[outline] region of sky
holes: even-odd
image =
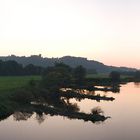
[[[14,54],[20,56],[24,55],[28,56],[32,54],[41,54],[45,57],[59,57],[68,55],[75,56],[87,57],[88,59],[92,59],[103,62],[108,65],[123,66],[133,67],[140,68],[140,62],[139,64],[140,56],[140,26],[140,0],[1,0],[0,3],[0,56],[2,56]]]

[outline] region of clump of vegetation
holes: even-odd
[[[112,82],[120,82],[120,73],[116,71],[112,71],[109,76]]]
[[[72,81],[72,69],[68,66],[62,63],[58,64],[54,64],[56,65],[53,67],[49,67],[45,69],[42,75],[42,78],[41,85],[46,88],[51,89],[49,88],[53,89],[51,88],[56,89],[58,89],[62,87],[66,87],[70,85]]]
[[[66,65],[62,63],[58,63],[53,67],[49,67],[45,69],[42,75],[42,80],[41,85],[47,88],[51,88],[59,90],[60,88],[69,87],[73,85],[79,85],[77,86],[83,85],[84,81],[85,81],[86,73],[86,69],[81,66],[79,66],[75,68],[72,69],[72,68],[67,65]]]
[[[25,104],[29,104],[33,99],[33,95],[31,91],[24,89],[20,89],[16,91],[15,92],[12,97],[13,100],[18,103]]]
[[[140,81],[140,71],[136,71],[134,74],[134,77],[135,81]]]
[[[73,76],[75,80],[75,83],[78,85],[84,85],[85,81],[85,79],[87,72],[86,74],[86,70],[83,66],[79,65],[81,66],[77,66],[74,70],[74,72]]]

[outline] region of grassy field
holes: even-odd
[[[3,76],[5,77],[0,77],[0,93],[6,91],[15,90],[13,89],[19,88],[25,86],[29,83],[30,80],[40,80],[40,76]]]
[[[101,74],[87,74],[87,76],[85,77],[90,78],[108,78],[110,76],[107,74],[103,74],[99,73]]]
[[[86,74],[88,75],[85,77],[89,78],[100,78],[98,79],[103,78],[108,78],[109,76],[109,74],[105,74],[102,73],[98,74]],[[129,76],[121,75],[121,79],[127,78],[131,78],[133,76]]]

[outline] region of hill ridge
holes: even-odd
[[[24,65],[25,66],[29,64],[33,64],[33,65],[45,67],[52,66],[57,62],[62,62],[66,64],[72,66],[70,67],[75,67],[79,65],[81,65],[90,70],[95,70],[100,73],[108,73],[112,71],[134,71],[138,70],[136,68],[122,67],[110,66],[106,65],[101,62],[100,62],[93,60],[88,60],[87,58],[83,57],[69,56],[65,56],[58,58],[59,57],[55,58],[42,57],[40,53],[40,55],[22,56],[11,55],[9,56],[0,56],[0,59],[5,61],[9,60],[13,60],[19,63]]]

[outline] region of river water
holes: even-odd
[[[80,108],[80,111],[87,113],[90,113],[92,108],[97,107],[103,109],[104,115],[110,117],[103,122],[94,123],[89,121],[85,122],[84,120],[72,119],[68,119],[67,117],[57,116],[44,115],[40,120],[35,113],[29,118],[27,120],[15,119],[14,115],[12,115],[6,119],[0,122],[0,140],[140,140],[140,85],[133,83],[129,83],[125,85],[121,85],[120,93],[116,93],[106,92],[108,93],[98,91],[97,94],[104,94],[110,97],[114,97],[116,99],[113,101],[102,101],[98,102],[93,100],[85,99],[86,100],[77,101],[73,99],[69,102],[76,102]]]

